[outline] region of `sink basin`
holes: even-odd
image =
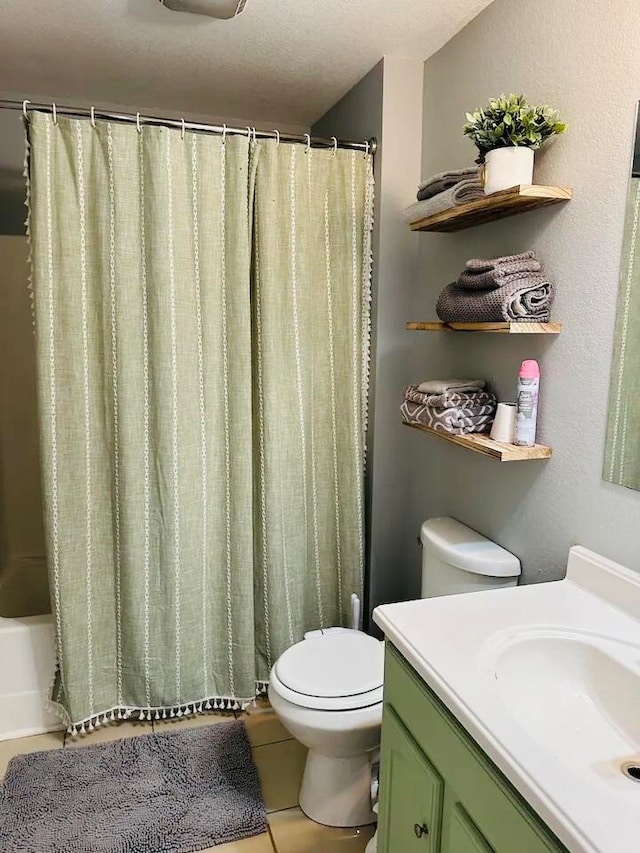
[[[565,580],[385,605],[374,610],[374,619],[394,645],[571,853],[616,853],[638,849],[640,834],[640,773],[633,769],[640,765],[640,574],[576,545],[570,552]]]
[[[529,736],[558,760],[603,779],[619,778],[625,786],[629,783],[620,772],[620,764],[631,759],[640,760],[640,647],[592,635],[542,628],[502,638],[494,649],[492,669],[499,697],[511,715]]]

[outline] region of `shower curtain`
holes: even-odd
[[[372,193],[371,157],[355,151],[334,152],[266,142],[257,150],[253,279],[255,491],[256,642],[258,669],[264,679],[277,656],[310,629],[347,623],[351,593],[362,591],[364,558],[363,479],[368,380],[370,248]]]
[[[363,555],[362,493],[368,350],[369,240],[372,202],[371,158],[355,152],[319,152],[300,146],[144,127],[62,118],[33,112],[28,125],[32,272],[36,323],[45,519],[58,663],[52,701],[72,731],[88,729],[105,720],[132,716],[149,719],[245,705],[265,683],[273,660],[307,630],[345,621],[351,591],[361,591]]]

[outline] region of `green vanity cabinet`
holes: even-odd
[[[391,644],[387,643],[381,754],[379,834],[378,853],[567,853],[566,849],[556,838],[445,707]]]
[[[381,753],[381,768],[385,767],[385,821],[387,838],[393,839],[394,847],[385,848],[411,853],[438,853],[440,849],[440,828],[444,791],[444,782],[390,707],[386,707],[384,714],[384,737]]]
[[[452,791],[447,802],[444,820],[444,829],[445,835],[441,849],[457,853],[493,853],[493,849],[473,822]]]

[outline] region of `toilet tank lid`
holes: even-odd
[[[445,563],[464,571],[492,577],[513,577],[521,574],[521,564],[517,557],[505,549],[455,519],[448,517],[427,519],[421,527],[421,541],[424,547]]]

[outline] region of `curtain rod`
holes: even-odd
[[[217,134],[247,135],[251,138],[273,138],[285,142],[298,142],[321,148],[339,148],[365,151],[375,155],[377,143],[375,137],[363,142],[319,137],[312,137],[308,134],[301,135],[282,133],[275,129],[271,131],[257,130],[253,127],[235,127],[194,122],[185,120],[144,115],[140,113],[132,114],[106,111],[94,108],[82,108],[32,102],[28,100],[22,101],[0,99],[0,109],[21,110],[27,119],[29,110],[36,110],[77,118],[96,118],[125,123],[133,123],[139,125],[164,126]]]

